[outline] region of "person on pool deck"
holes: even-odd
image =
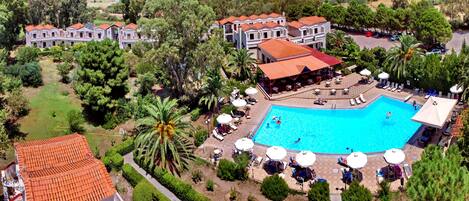
[[[391,112],[387,112],[386,117],[386,119],[389,119],[391,117],[392,113]]]
[[[414,108],[414,110],[417,110],[417,104],[415,100],[413,100],[413,104],[412,104]]]
[[[299,138],[294,142],[295,144],[300,142],[301,140],[301,138]]]

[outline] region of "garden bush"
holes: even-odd
[[[280,201],[285,200],[289,193],[289,188],[287,184],[284,179],[283,179],[276,174],[272,176],[266,177],[263,181],[261,185],[261,191],[264,196],[269,199],[275,201]]]
[[[208,180],[206,184],[206,190],[209,191],[214,191],[214,182],[212,180]]]
[[[329,184],[326,182],[317,182],[313,184],[308,192],[308,201],[329,201],[330,199]]]
[[[103,162],[106,167],[108,171],[113,170],[119,171],[122,167],[123,166],[124,160],[123,156],[118,153],[114,152],[110,153],[108,151],[103,159]]]
[[[85,121],[84,117],[82,115],[81,111],[76,110],[72,110],[67,113],[67,117],[68,131],[70,133],[81,132],[85,131],[83,124]]]
[[[72,64],[68,62],[63,62],[65,63],[58,64],[57,67],[58,72],[61,77],[61,81],[65,83],[68,83],[70,79],[69,80],[69,76],[68,76],[70,72],[73,68]]]
[[[365,187],[361,185],[357,182],[352,182],[348,189],[344,190],[341,195],[342,201],[372,201],[373,199],[373,197],[370,191]]]
[[[236,109],[236,107],[231,104],[228,105],[226,105],[222,106],[221,111],[221,113],[232,114],[230,113]]]
[[[116,145],[107,151],[106,150],[106,154],[107,156],[108,152],[110,153],[114,152],[118,153],[122,155],[126,155],[128,153],[132,152],[134,149],[134,142],[133,138],[128,138],[128,139],[124,141],[119,144]]]
[[[122,174],[125,179],[134,187],[141,181],[145,179],[142,175],[135,170],[132,166],[128,164],[124,164],[122,167]]]
[[[234,181],[236,178],[237,164],[229,160],[225,159],[221,159],[219,162],[217,171],[217,175],[220,179],[230,181]]]
[[[194,136],[194,143],[196,147],[198,147],[203,144],[208,137],[208,131],[206,129],[202,128],[198,128],[195,133]]]
[[[148,181],[144,180],[140,182],[135,186],[132,196],[132,200],[135,201],[170,201],[170,199],[168,198],[160,192],[151,184]]]
[[[194,109],[190,112],[191,118],[192,121],[196,121],[200,116],[201,114],[201,110],[200,108],[196,108]]]
[[[377,193],[380,201],[390,201],[392,200],[392,196],[390,188],[390,184],[388,182],[384,181],[379,184],[380,187]]]
[[[37,62],[33,62],[31,63],[27,63],[23,65],[17,64],[5,68],[5,74],[17,77],[22,80],[23,86],[29,86],[36,87],[42,85],[43,81],[42,80],[41,69],[38,63]]]
[[[16,61],[20,64],[24,64],[32,62],[37,62],[39,54],[39,49],[34,47],[23,46],[23,47],[18,48],[16,55]]]

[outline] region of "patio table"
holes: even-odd
[[[324,84],[326,84],[326,87],[330,87],[331,82],[329,81],[328,81]]]

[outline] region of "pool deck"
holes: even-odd
[[[234,143],[237,139],[248,136],[250,132],[254,132],[257,127],[261,122],[272,104],[278,105],[313,108],[330,108],[334,106],[337,108],[359,108],[367,106],[375,99],[382,95],[402,100],[412,92],[393,92],[373,87],[363,93],[367,103],[356,106],[351,106],[348,99],[329,100],[326,104],[322,106],[313,104],[313,98],[300,98],[296,95],[289,98],[280,100],[268,100],[260,93],[257,94],[258,103],[251,107],[251,118],[247,119],[243,117],[241,125],[238,126],[238,130],[224,137],[224,141],[219,141],[211,136],[197,149],[196,154],[204,158],[209,158],[214,148],[221,148],[224,152],[223,158],[232,158],[231,154],[234,147]],[[312,168],[316,171],[317,176],[328,180],[330,186],[331,194],[340,194],[340,189],[344,187],[344,183],[341,180],[340,166],[337,162],[337,157],[346,155],[317,154],[317,159]],[[383,158],[383,153],[368,153],[368,162],[366,166],[360,170],[364,177],[361,183],[373,192],[378,191],[378,186],[375,174],[377,169],[387,166]],[[420,129],[403,148],[406,155],[405,163],[411,164],[419,159],[423,149],[416,144],[415,140],[420,134]],[[284,171],[285,179],[291,188],[297,190],[306,192],[309,188],[306,184],[303,189],[291,175],[293,170],[289,167]],[[250,167],[249,172],[251,178],[256,181],[262,181],[268,174],[263,170],[261,166]],[[253,149],[253,153],[265,159],[266,146],[255,144]],[[426,100],[420,96],[413,96],[408,102],[415,100],[418,104],[423,104]],[[391,188],[397,191],[401,181],[397,180],[391,183]],[[288,150],[288,155],[283,161],[287,161],[290,156],[294,157],[297,152]]]

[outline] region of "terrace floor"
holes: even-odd
[[[385,95],[391,97],[402,100],[413,92],[402,91],[404,92],[393,92],[377,88],[373,86],[363,92],[366,99],[367,103],[351,107],[348,99],[340,99],[330,100],[324,105],[317,105],[313,104],[314,97],[305,97],[300,94],[279,100],[269,100],[260,93],[257,94],[258,103],[251,107],[250,113],[251,119],[242,118],[242,124],[238,126],[238,130],[224,137],[224,141],[219,141],[211,136],[198,149],[195,153],[204,158],[210,158],[211,154],[215,148],[221,148],[224,152],[223,158],[232,158],[231,154],[234,147],[234,142],[238,139],[246,136],[255,131],[257,127],[262,121],[266,113],[272,104],[279,105],[313,108],[331,108],[334,104],[336,108],[359,108],[365,106],[381,95]],[[340,165],[336,163],[339,155],[321,154],[316,154],[317,158],[316,162],[312,167],[315,171],[317,176],[328,180],[330,186],[331,194],[340,195],[340,189],[345,186],[341,179]],[[373,154],[368,154],[368,162],[366,166],[360,170],[364,177],[361,183],[373,192],[377,192],[378,188],[375,173],[377,169],[387,166],[383,158],[383,153],[375,153]],[[416,144],[416,140],[422,131],[420,129],[409,141],[404,148],[406,155],[406,160],[404,163],[412,164],[420,158],[423,148]],[[306,192],[309,188],[306,184],[303,189],[291,176],[292,170],[289,166],[285,171],[285,179],[291,188],[297,190]],[[259,166],[257,167],[251,167],[249,171],[250,177],[254,180],[261,181],[269,175]],[[253,149],[253,153],[264,158],[267,147],[262,145],[256,144]],[[409,101],[411,102],[415,100],[418,104],[423,104],[426,100],[421,96],[413,96]],[[400,181],[398,180],[391,183],[392,190],[397,190],[400,185]],[[288,150],[288,155],[283,161],[287,161],[290,156],[294,157],[297,152]],[[435,142],[438,137],[432,137]]]

